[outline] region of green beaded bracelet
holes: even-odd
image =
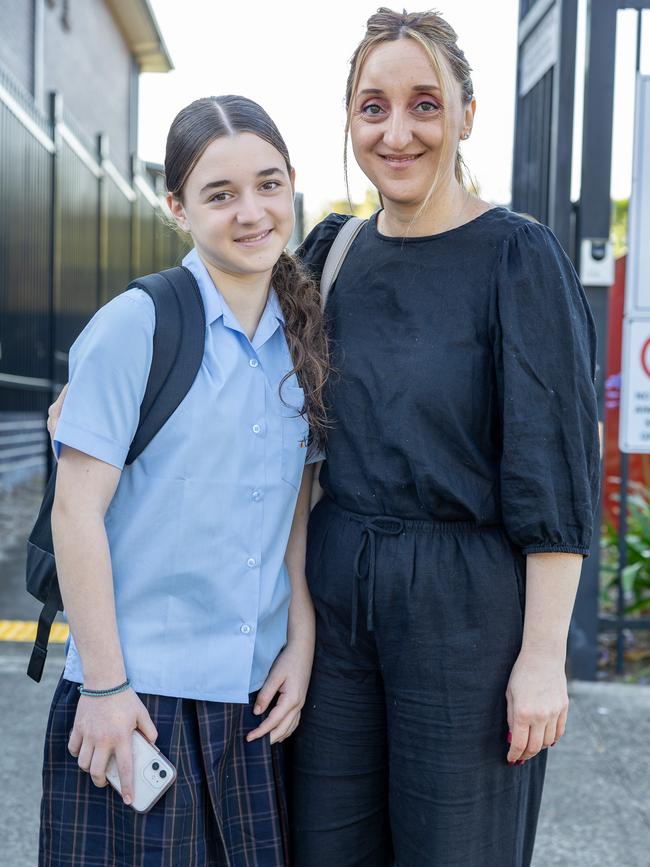
[[[80,694],[84,696],[97,697],[102,697],[115,695],[128,690],[131,686],[130,680],[127,679],[125,682],[120,685],[110,689],[104,690],[94,690],[86,689],[82,684],[77,687]]]

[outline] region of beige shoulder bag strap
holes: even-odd
[[[362,227],[366,224],[367,220],[352,216],[342,227],[334,241],[325,261],[320,283],[321,309],[324,310],[330,290],[339,273],[341,267],[352,244]]]
[[[342,227],[334,241],[325,262],[320,282],[321,310],[325,309],[330,289],[337,277],[344,260],[354,240],[362,227],[366,224],[367,220],[355,217],[351,217]],[[323,495],[319,482],[320,469],[323,461],[319,461],[314,466],[310,508],[313,508]]]

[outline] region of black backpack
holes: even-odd
[[[150,296],[155,306],[155,324],[152,363],[140,411],[139,423],[126,460],[128,466],[140,455],[176,409],[188,392],[200,368],[204,351],[206,319],[199,287],[192,273],[186,267],[180,266],[136,279],[127,288],[140,288]],[[54,556],[51,525],[51,512],[54,499],[56,476],[56,467],[48,482],[36,522],[28,540],[26,575],[27,591],[44,605],[39,618],[35,643],[26,674],[37,682],[41,680],[51,627],[58,611],[63,609]]]

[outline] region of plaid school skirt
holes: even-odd
[[[97,788],[67,749],[79,697],[76,683],[61,679],[53,697],[45,741],[39,860],[39,867],[285,867],[288,863],[288,827],[280,745],[271,746],[269,736],[247,744],[244,736],[261,722],[252,712],[252,705],[221,703],[139,694],[160,734],[156,744],[177,768],[177,781],[147,814],[136,814],[111,787]]]

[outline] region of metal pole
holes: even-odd
[[[58,370],[56,362],[58,316],[60,312],[61,256],[61,161],[60,152],[61,148],[60,125],[62,120],[63,106],[61,93],[52,91],[49,96],[49,111],[51,126],[51,134],[55,147],[52,157],[52,168],[50,190],[50,208],[49,297],[48,311],[49,323],[49,353],[48,376],[51,384],[48,397],[50,404],[56,398],[55,386]],[[48,478],[53,469],[53,454],[48,442],[46,450],[46,465]]]
[[[583,135],[583,153],[577,247],[579,253],[581,238],[608,239],[610,234],[610,181],[613,119],[615,51],[618,0],[590,0],[588,7],[588,24],[586,57],[587,69],[584,106]],[[576,679],[594,680],[597,672],[600,555],[599,534],[602,508],[599,504],[594,524],[595,530],[589,558],[585,561],[573,616],[570,637],[571,675]],[[606,368],[608,286],[586,286],[585,290],[595,319],[599,346],[597,390],[600,420],[604,420],[604,372]]]
[[[625,595],[623,574],[627,564],[627,528],[628,506],[629,468],[629,453],[620,452],[620,503],[619,526],[619,560],[617,574],[616,654],[616,675],[623,675],[625,668],[625,640],[624,636],[625,622]],[[636,72],[639,73],[641,64],[642,34],[642,9],[638,8],[637,13],[636,64]]]
[[[624,674],[624,637],[625,599],[623,577],[624,570],[627,565],[627,545],[626,541],[627,529],[629,462],[629,454],[620,452],[620,502],[619,525],[619,559],[617,575],[617,610],[616,629],[617,633],[616,650],[616,674],[620,675]]]
[[[109,235],[108,194],[106,176],[104,164],[109,157],[109,143],[108,136],[104,133],[98,133],[96,141],[97,160],[103,171],[97,180],[97,188],[98,192],[97,203],[97,284],[96,310],[108,301],[108,265]]]
[[[567,253],[572,254],[575,242],[571,229],[571,172],[573,148],[573,136],[575,61],[577,34],[578,0],[559,0],[558,5],[560,20],[560,43],[558,59],[554,73],[552,97],[550,171],[548,187],[548,205],[549,225]]]

